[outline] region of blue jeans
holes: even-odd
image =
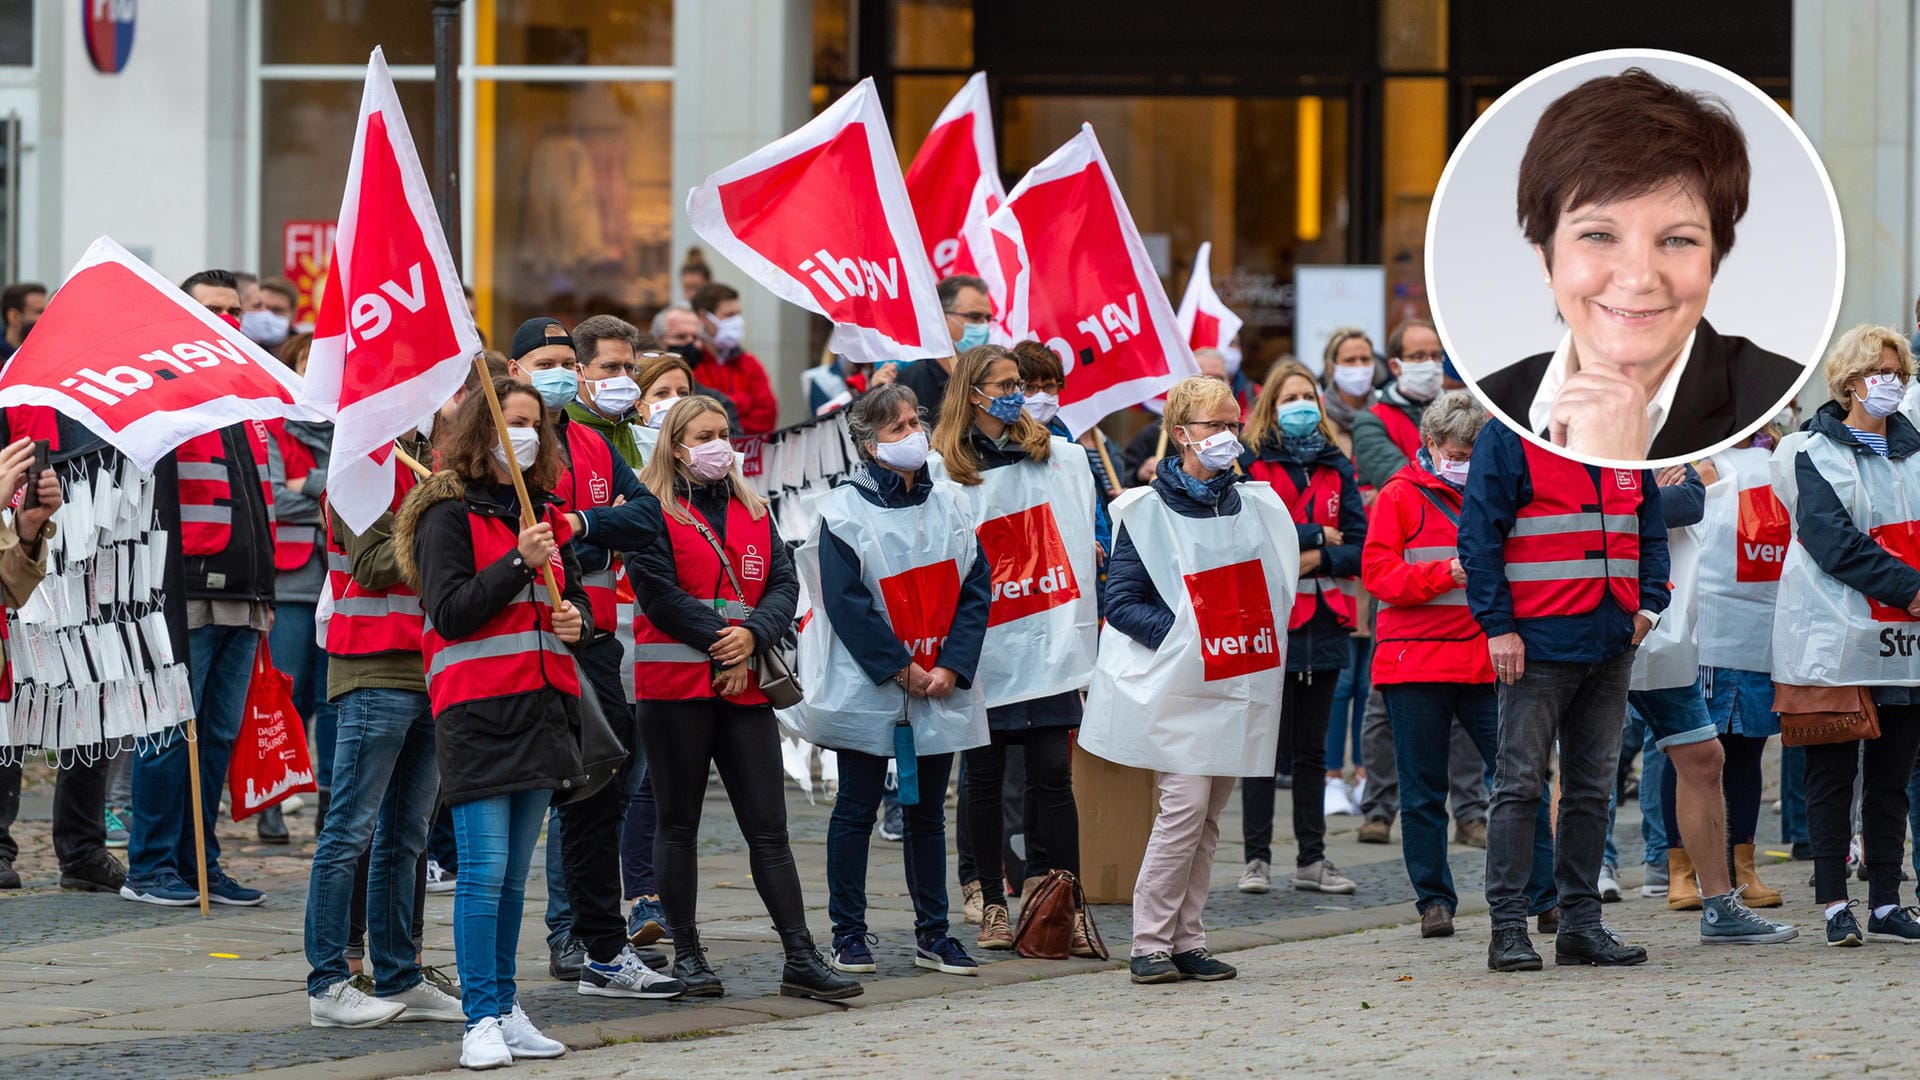
[[[1340,670],[1334,694],[1326,741],[1325,768],[1330,772],[1342,769],[1349,759],[1357,766],[1362,765],[1362,734],[1365,706],[1371,690],[1370,673],[1374,639],[1370,637],[1349,638],[1352,664]]]
[[[515,962],[531,857],[552,793],[546,789],[534,789],[458,803],[451,807],[460,865],[454,896],[454,932],[463,1003],[469,1029],[488,1017],[510,1016],[516,999]]]
[[[1492,772],[1498,751],[1498,699],[1493,684],[1411,683],[1381,687],[1393,731],[1394,757],[1399,776],[1403,858],[1421,913],[1437,902],[1451,912],[1459,906],[1448,859],[1446,801],[1450,787],[1448,755],[1456,716]],[[1547,798],[1541,800],[1536,814],[1531,875],[1525,888],[1530,914],[1540,914],[1557,905],[1557,892],[1553,877],[1553,836]]]
[[[1664,801],[1661,787],[1668,764],[1665,753],[1657,747],[1654,732],[1629,704],[1627,724],[1628,734],[1638,736],[1642,762],[1638,799],[1642,813],[1643,859],[1645,865],[1665,869],[1668,843],[1664,823]],[[1619,791],[1617,783],[1609,802],[1607,839],[1604,860],[1606,865],[1619,867],[1618,853],[1614,840],[1614,829]],[[1628,743],[1623,740],[1623,754]]]
[[[1920,765],[1916,765],[1908,787],[1910,827],[1910,837],[1915,839],[1912,859],[1916,877],[1920,879]]]
[[[218,873],[219,848],[215,828],[233,745],[238,735],[257,648],[258,632],[245,627],[206,626],[188,632],[190,690],[198,719],[195,744],[177,736],[165,746],[150,744],[136,756],[132,769],[132,799],[127,879],[144,885],[169,872],[190,880],[196,870],[194,830],[187,809],[191,796],[188,753],[198,752],[202,787],[202,815],[206,828],[206,862],[210,878]]]
[[[1810,843],[1805,786],[1805,747],[1790,747],[1782,745],[1780,758],[1781,824],[1781,841],[1788,845]],[[1913,834],[1920,837],[1920,829]]]
[[[830,916],[835,937],[866,934],[866,885],[871,837],[886,781],[888,759],[845,750],[838,752],[839,787],[829,825],[827,841],[827,872]],[[904,807],[903,861],[907,887],[915,909],[915,932],[918,940],[943,938],[949,934],[944,802],[954,754],[943,754],[918,757],[920,803]]]
[[[1705,742],[1715,739],[1718,733],[1708,708],[1701,676],[1697,676],[1691,685],[1655,690],[1629,691],[1629,703],[1643,718],[1658,747],[1664,750],[1671,746]]]
[[[563,830],[558,806],[550,806],[546,815],[546,836],[544,855],[545,881],[548,895],[544,921],[548,929],[547,940],[550,951],[559,947],[572,935],[572,905],[567,891],[564,871]]]
[[[378,995],[403,993],[421,981],[411,934],[416,866],[425,844],[438,786],[433,719],[426,694],[386,688],[365,688],[348,691],[340,700],[335,772],[329,809],[311,867],[305,929],[306,956],[311,967],[307,991],[315,996],[350,976],[345,957],[358,859],[371,848],[367,880],[367,943]]]
[[[316,641],[314,622],[315,603],[278,603],[269,643],[275,667],[293,678],[292,698],[293,703],[316,747],[315,768],[317,785],[324,789],[331,789],[332,761],[336,727],[336,707],[327,697],[327,653]]]

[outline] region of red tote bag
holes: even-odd
[[[237,822],[277,804],[294,793],[318,791],[303,723],[291,700],[292,678],[273,666],[266,634],[261,634],[240,730],[234,745],[228,773],[232,818]]]

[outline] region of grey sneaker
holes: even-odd
[[[1262,860],[1252,860],[1247,863],[1243,875],[1238,884],[1238,890],[1245,893],[1267,893],[1271,887],[1269,862]]]
[[[1746,886],[1742,886],[1729,893],[1703,899],[1700,936],[1703,944],[1770,944],[1788,941],[1797,937],[1797,929],[1788,925],[1774,923],[1760,917],[1742,903],[1740,897]]]
[[[1312,865],[1296,867],[1292,883],[1297,890],[1336,894],[1353,894],[1357,887],[1355,882],[1341,874],[1330,861],[1323,859]]]
[[[1619,902],[1622,898],[1622,890],[1617,878],[1618,873],[1616,868],[1610,864],[1603,864],[1598,881],[1598,890],[1603,903]]]
[[[1641,892],[1642,896],[1648,898],[1666,897],[1669,887],[1669,876],[1665,866],[1649,864],[1645,867]]]

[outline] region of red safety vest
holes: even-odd
[[[420,643],[431,707],[436,716],[460,703],[531,693],[550,688],[575,699],[581,694],[578,672],[571,652],[553,631],[552,609],[543,579],[535,578],[514,599],[470,636],[450,640],[442,637],[428,621]],[[517,521],[476,515],[468,511],[475,567],[486,567],[515,550],[518,540]],[[550,505],[543,509],[542,518],[552,527],[558,545],[571,538],[563,516]],[[556,585],[564,591],[566,582],[557,546],[550,564]]]
[[[1424,682],[1461,683],[1492,683],[1493,676],[1483,632],[1471,613],[1464,588],[1453,587],[1421,603],[1397,603],[1391,582],[1375,581],[1375,561],[1383,554],[1397,564],[1442,563],[1457,557],[1457,518],[1463,508],[1460,494],[1417,464],[1409,464],[1382,486],[1369,512],[1366,585],[1377,602],[1372,674],[1377,684]],[[1413,564],[1396,568],[1414,574]]]
[[[707,524],[700,512],[688,507],[697,525],[681,523],[670,512],[662,515],[673,548],[677,586],[698,602],[720,610],[729,625],[741,625],[763,595],[771,560],[771,515],[764,515],[756,521],[739,499],[730,499],[723,547],[746,595],[738,596],[714,549],[698,528]],[[643,606],[636,604],[634,623],[635,688],[640,699],[666,701],[710,699],[714,696],[710,656],[659,629],[646,617]],[[757,674],[750,671],[745,692],[725,699],[740,705],[766,704],[767,699],[758,687]]]
[[[343,539],[335,535],[331,514],[323,506],[323,519],[326,523],[328,585],[334,606],[327,627],[326,652],[332,656],[355,657],[398,652],[419,652],[424,634],[424,617],[420,595],[402,582],[385,589],[368,589],[353,578]],[[395,512],[418,481],[412,470],[402,465],[395,457],[388,465],[395,470],[394,495],[389,509]]]
[[[274,529],[274,560],[276,569],[283,572],[298,571],[310,561],[320,543],[320,529],[315,526],[276,522]],[[283,463],[284,477],[304,477],[309,475],[318,463],[306,444],[288,434],[283,419],[273,419],[265,422],[270,435],[278,445]]]
[[[60,448],[58,429],[58,415],[51,407],[39,406],[15,406],[5,409],[10,442],[24,438],[36,440],[45,439],[49,441],[51,450],[57,452]]]
[[[562,471],[552,494],[552,505],[563,513],[611,506],[614,495],[612,488],[613,452],[607,440],[585,424],[570,421],[565,428],[570,454],[571,465]],[[616,591],[624,571],[617,557],[608,569],[583,573],[581,583],[591,602],[593,626],[601,633],[614,633],[618,626]]]
[[[223,432],[217,429],[184,442],[178,449],[183,552],[186,557],[214,556],[228,550],[232,535],[234,501],[231,486],[235,472],[226,456]],[[266,425],[257,419],[245,425],[271,534],[275,530],[272,493],[269,475]]]
[[[1394,405],[1382,400],[1372,405],[1369,410],[1380,419],[1389,438],[1409,461],[1413,461],[1421,445],[1420,429],[1402,410]]]
[[[1587,466],[1525,441],[1523,445],[1532,489],[1532,500],[1520,508],[1502,549],[1516,618],[1582,615],[1596,610],[1609,592],[1621,609],[1631,614],[1639,609],[1639,510],[1643,495],[1641,472],[1628,469],[1600,468],[1597,481]]]
[[[1327,466],[1307,465],[1308,485],[1303,493],[1295,484],[1287,468],[1278,463],[1260,459],[1253,463],[1250,473],[1254,479],[1269,482],[1282,498],[1296,524],[1317,524],[1338,528],[1342,494],[1341,478],[1338,470]],[[1289,623],[1289,630],[1301,628],[1311,619],[1318,603],[1324,603],[1344,628],[1351,629],[1357,625],[1355,598],[1346,590],[1352,587],[1351,579],[1341,579],[1318,575],[1301,577]]]

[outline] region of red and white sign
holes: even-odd
[[[1283,654],[1272,613],[1266,576],[1258,559],[1183,575],[1195,614],[1200,638],[1205,681],[1212,681],[1235,677],[1278,667]]]
[[[1243,323],[1241,318],[1229,310],[1220,299],[1213,288],[1210,272],[1211,241],[1200,244],[1186,291],[1176,314],[1176,318],[1190,349],[1223,349],[1237,336]]]
[[[298,327],[311,328],[316,320],[317,309],[327,264],[335,242],[336,226],[335,221],[303,220],[287,220],[283,227],[283,274],[295,287],[299,295],[293,322]]]
[[[419,159],[381,50],[371,56],[333,249],[318,310],[303,402],[336,416],[328,499],[350,530],[364,532],[392,503],[393,470],[388,459],[388,445],[450,399],[461,387],[481,346]]]
[[[1787,510],[1769,485],[1762,484],[1739,491],[1736,525],[1736,582],[1777,582],[1780,578],[1787,548],[1791,540],[1791,521]]]
[[[149,471],[165,454],[187,440],[237,422],[273,418],[316,419],[320,416],[296,403],[302,379],[238,331],[237,326],[199,304],[108,237],[94,241],[49,301],[33,332],[0,372],[0,406],[42,405],[72,417]]]
[[[976,531],[991,568],[993,593],[988,623],[989,629],[1073,602],[1082,595],[1051,505],[1043,502],[1018,512],[983,522]]]
[[[881,593],[891,627],[915,663],[930,671],[936,665],[958,607],[960,584],[959,568],[953,560],[947,559],[913,568],[880,580]]]
[[[905,182],[929,258],[939,278],[965,273],[984,277],[998,305],[1005,291],[986,224],[988,216],[1007,198],[1000,180],[985,73],[975,73],[943,110],[906,172]],[[1004,305],[995,308],[1004,316]]]
[[[1008,284],[1007,325],[1014,338],[1036,337],[1060,355],[1067,376],[1058,416],[1075,436],[1112,413],[1147,401],[1198,370],[1146,249],[1090,125],[1083,125],[1081,132],[1028,173],[988,221]]]
[[[803,127],[709,176],[688,195],[687,210],[694,231],[755,280],[782,299],[825,316],[836,325],[828,343],[833,351],[861,363],[953,355],[952,341],[938,301],[934,272],[926,253],[873,82],[868,78]]]

